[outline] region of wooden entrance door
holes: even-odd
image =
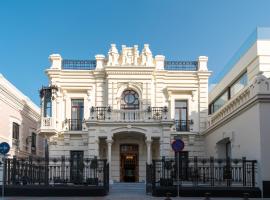
[[[139,181],[138,169],[139,153],[138,149],[138,145],[134,144],[123,144],[121,145],[120,146],[120,181],[125,182],[135,182]]]

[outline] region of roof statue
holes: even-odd
[[[133,47],[127,47],[126,45],[122,45],[122,50],[120,54],[118,52],[117,48],[115,44],[111,44],[111,47],[108,53],[108,57],[107,66],[134,66],[140,65],[145,66],[153,66],[153,58],[151,50],[149,49],[149,45],[147,44],[145,44],[141,54],[140,53],[138,49],[138,45],[134,45]]]

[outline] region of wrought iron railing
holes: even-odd
[[[94,60],[73,60],[65,59],[63,60],[62,61],[62,69],[71,70],[92,70],[96,68],[96,61]]]
[[[82,127],[83,119],[68,119],[65,121],[69,124],[68,125],[69,130],[73,131],[77,131],[82,130]]]
[[[198,69],[198,62],[196,61],[165,61],[165,64],[164,69],[167,70],[184,71],[197,71]]]
[[[101,120],[122,121],[135,121],[156,120],[164,120],[168,119],[168,111],[167,107],[149,107],[145,110],[131,110],[125,109],[117,110],[113,110],[109,107],[92,107],[90,110],[90,119],[93,120]]]
[[[213,157],[207,158],[197,158],[199,157],[190,158],[180,157],[179,162],[179,170],[177,170],[177,164],[176,159],[169,159],[153,160],[152,164],[146,166],[146,174],[147,180],[146,186],[148,191],[152,191],[159,187],[169,187],[176,186],[179,178],[181,186],[188,186],[199,187],[203,186],[214,187],[256,187],[256,170],[257,160],[246,160],[246,158],[238,159],[214,159]]]
[[[190,125],[193,125],[193,121],[191,120],[175,120],[175,130],[178,132],[190,131]]]
[[[15,156],[12,158],[7,158],[5,162],[5,174],[4,185],[15,185],[19,186],[28,185],[62,185],[69,186],[73,185],[96,186],[100,186],[106,188],[108,191],[109,179],[108,181],[109,166],[106,160],[98,159],[94,158],[66,157],[58,157],[44,158],[38,157],[16,158]],[[2,169],[2,163],[1,161],[0,166]]]

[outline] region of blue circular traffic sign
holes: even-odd
[[[173,141],[172,144],[172,148],[175,152],[179,152],[183,150],[185,145],[183,141],[181,139],[177,139]]]
[[[8,153],[10,149],[10,145],[6,142],[2,142],[1,144],[0,142],[0,153],[4,155]]]

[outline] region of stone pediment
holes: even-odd
[[[138,49],[138,45],[134,45],[133,47],[127,47],[126,45],[122,45],[122,49],[120,53],[119,53],[117,48],[115,44],[111,44],[111,47],[108,53],[107,64],[107,66],[154,66],[154,61],[153,56],[148,44],[144,44],[144,49],[143,47],[141,54]]]

